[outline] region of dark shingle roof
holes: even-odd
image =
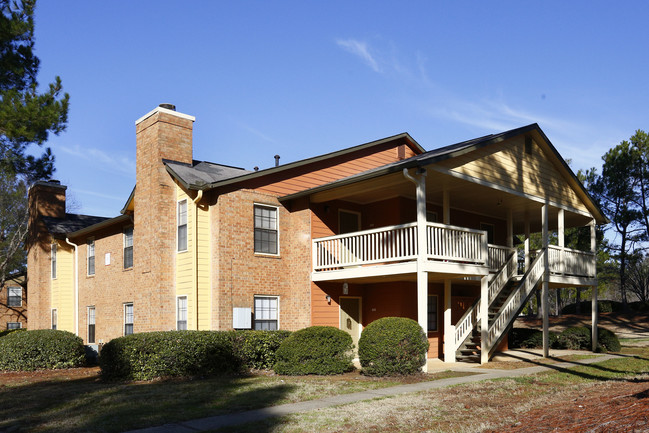
[[[166,166],[188,187],[197,187],[241,176],[252,172],[239,167],[235,167],[214,163],[202,161],[193,161],[192,165],[182,163],[174,161],[165,161]]]
[[[90,216],[88,215],[72,214],[67,213],[64,219],[50,217],[44,216],[43,220],[49,232],[55,235],[60,235],[74,232],[110,219],[106,217]]]

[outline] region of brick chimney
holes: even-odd
[[[192,134],[195,117],[175,111],[175,107],[170,104],[162,104],[135,122],[136,128],[136,185],[134,199],[134,263],[133,270],[136,274],[141,288],[139,292],[147,295],[141,298],[136,297],[135,302],[140,304],[139,311],[150,311],[153,317],[146,318],[142,317],[144,328],[139,328],[138,332],[146,331],[149,326],[159,328],[162,320],[164,328],[174,329],[175,293],[174,281],[176,222],[176,184],[164,166],[163,160],[171,160],[183,163],[191,164],[193,159],[192,150]],[[145,307],[148,302],[152,308],[157,305],[157,309]]]

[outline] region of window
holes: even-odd
[[[339,210],[338,215],[339,230],[339,234],[351,233],[353,232],[360,231],[361,227],[361,214],[358,212],[343,210]]]
[[[276,296],[254,296],[254,330],[278,330],[278,304],[279,298]]]
[[[494,242],[494,226],[493,224],[485,223],[480,223],[480,230],[483,230],[487,232],[488,244],[493,244]]]
[[[254,205],[254,253],[273,254],[278,254],[277,208],[268,206]]]
[[[88,307],[88,328],[87,341],[90,345],[90,343],[95,343],[95,307]]]
[[[56,330],[57,328],[57,309],[52,309],[51,312],[51,329]]]
[[[52,244],[51,247],[51,278],[56,280],[57,276],[57,244]]]
[[[7,307],[18,307],[22,306],[22,287],[18,286],[8,287],[8,292]]]
[[[428,295],[428,331],[438,331],[438,295]]]
[[[187,219],[187,200],[183,200],[178,203],[177,216],[177,229],[178,247],[177,251],[181,252],[187,250],[188,242]]]
[[[124,304],[124,335],[129,335],[133,334],[134,312],[133,303]]]
[[[133,268],[133,226],[128,228],[124,229],[124,242],[123,265],[124,269]]]
[[[187,330],[187,296],[179,296],[177,299],[177,330]]]
[[[8,322],[7,325],[7,330],[20,329],[22,328],[22,323],[18,322]]]
[[[93,239],[87,240],[87,275],[92,276],[90,275],[95,275],[95,243]]]

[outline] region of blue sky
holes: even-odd
[[[633,135],[635,129],[649,130],[649,33],[646,29],[649,3],[637,1],[458,2],[240,1],[127,1],[93,2],[40,0],[36,12],[36,52],[41,60],[40,83],[47,84],[58,74],[71,97],[68,130],[48,141],[56,157],[57,178],[67,185],[79,213],[106,216],[117,216],[135,183],[135,120],[163,102],[174,103],[178,111],[196,116],[194,128],[194,158],[252,169],[273,166],[275,154],[280,154],[282,164],[408,131],[426,150],[537,122],[574,170],[600,165],[604,151]]]

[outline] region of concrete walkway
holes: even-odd
[[[597,354],[594,358],[514,369],[505,370],[499,369],[481,369],[478,364],[466,364],[462,363],[446,364],[433,359],[429,363],[429,372],[445,370],[464,372],[469,371],[477,374],[469,376],[451,378],[408,384],[385,388],[332,396],[320,399],[274,406],[237,413],[209,417],[131,431],[126,433],[190,433],[217,429],[223,427],[264,420],[268,418],[277,417],[357,402],[382,397],[396,396],[401,394],[418,392],[441,388],[449,386],[492,379],[516,377],[558,369],[562,369],[589,364],[619,357],[611,354]],[[540,358],[540,354],[533,350],[524,350],[509,351],[497,356],[502,356],[497,360],[516,360]],[[568,354],[563,351],[554,351],[549,355],[556,356]]]

